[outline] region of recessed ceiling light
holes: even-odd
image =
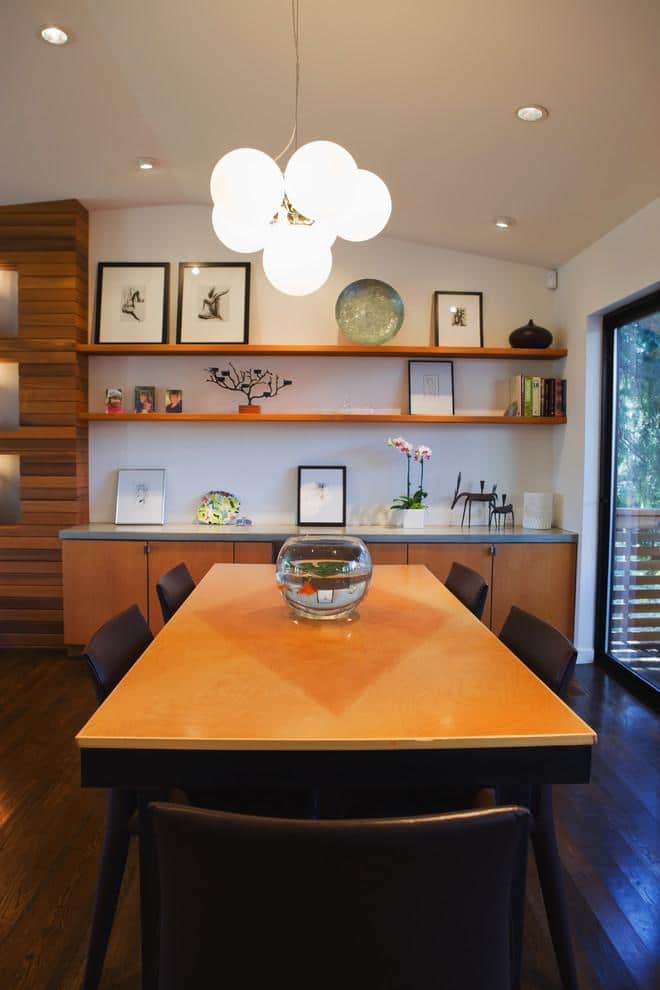
[[[155,169],[156,162],[154,158],[148,157],[141,157],[136,160],[136,164],[139,169],[143,171],[147,171]]]
[[[191,275],[196,276],[200,274],[200,268],[197,266],[193,266],[191,269]]]
[[[545,119],[549,116],[549,111],[544,107],[540,105],[530,105],[517,108],[516,115],[520,120],[527,122],[536,122]]]
[[[495,218],[494,223],[497,228],[502,229],[508,229],[515,225],[516,221],[514,218],[510,217],[501,216]]]
[[[69,40],[69,35],[63,30],[55,26],[47,26],[41,30],[40,34],[42,39],[47,43],[58,46],[66,44]]]

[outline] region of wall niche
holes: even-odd
[[[0,267],[0,338],[16,337],[18,333],[18,284],[19,278],[18,271]]]

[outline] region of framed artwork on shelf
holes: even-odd
[[[178,414],[183,412],[183,391],[181,387],[171,388],[173,387],[165,389],[165,414]]]
[[[150,263],[99,262],[97,272],[95,327],[95,344],[158,344],[167,342],[167,328],[169,285],[169,263]]]
[[[208,263],[180,263],[177,324],[177,343],[188,344],[248,344],[249,333],[250,262],[212,262]]]
[[[144,468],[142,469],[119,469],[117,473],[117,486],[115,524],[134,525],[163,525],[165,520],[165,469]]]
[[[346,526],[346,466],[298,466],[298,493],[297,526]]]
[[[408,361],[409,380],[409,415],[454,416],[454,393],[453,362],[444,360],[421,361],[412,360]]]
[[[438,290],[434,293],[434,305],[435,345],[441,347],[454,347],[483,348],[483,294],[479,292],[470,292]]]
[[[145,386],[141,385],[134,388],[134,412],[140,414],[151,414],[156,411],[155,386]]]

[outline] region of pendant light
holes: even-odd
[[[263,264],[265,275],[276,289],[290,295],[306,295],[318,290],[328,278],[332,267],[332,245],[338,236],[350,241],[368,240],[381,232],[389,221],[392,205],[388,187],[376,174],[359,168],[348,151],[332,141],[319,140],[297,147],[300,80],[299,32],[299,0],[292,0],[292,20],[295,57],[295,113],[292,134],[283,151],[274,158],[257,149],[241,148],[230,151],[217,162],[211,175],[212,225],[217,238],[231,250],[241,253],[263,252]],[[283,173],[278,163],[293,146],[294,150]]]

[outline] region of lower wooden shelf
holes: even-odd
[[[313,413],[267,413],[242,415],[237,413],[214,414],[200,413],[165,414],[161,413],[142,414],[136,413],[107,414],[100,412],[90,412],[80,415],[81,421],[104,422],[108,423],[139,422],[146,424],[150,422],[237,422],[255,424],[266,422],[322,422],[393,423],[397,422],[418,423],[504,425],[519,426],[562,425],[566,423],[566,417],[529,417],[494,415],[471,415],[437,416],[376,413],[371,414]]]

